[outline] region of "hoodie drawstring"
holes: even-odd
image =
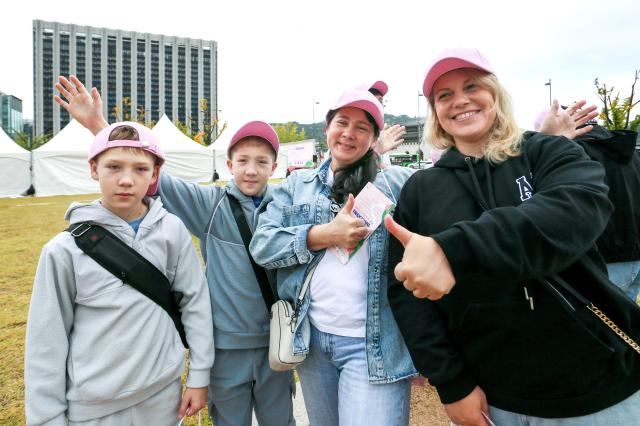
[[[465,162],[470,172],[472,180],[476,194],[476,199],[482,208],[486,211],[490,210],[482,191],[473,166],[472,163],[473,161],[471,157],[465,157]]]
[[[487,203],[476,175],[473,165],[473,159],[470,157],[465,157],[465,162],[469,170],[472,179],[476,197],[475,197],[477,201],[484,210],[487,211],[491,208],[496,208],[495,196],[492,183],[491,170],[489,163],[485,160],[484,165],[487,183],[487,190],[489,197],[489,206]],[[525,299],[529,304],[530,309],[534,311],[534,299],[529,294],[526,284],[523,285]]]

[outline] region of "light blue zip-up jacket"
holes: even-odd
[[[250,228],[254,229],[257,222],[257,216],[262,212],[271,199],[271,189],[268,185],[261,204],[256,208],[251,197],[244,195],[232,180],[225,188],[213,185],[207,186],[186,182],[162,172],[158,192],[166,209],[180,218],[191,233],[199,239],[201,250],[206,266],[206,274],[211,300],[215,347],[221,349],[243,349],[268,347],[269,339],[269,315],[247,253],[230,207],[227,193],[237,198],[245,214]]]
[[[250,246],[255,261],[268,269],[277,269],[278,296],[293,303],[299,296],[304,279],[311,267],[320,261],[326,250],[315,252],[309,250],[306,242],[308,231],[312,226],[331,222],[330,199],[331,188],[327,183],[327,174],[330,163],[330,158],[317,169],[306,171],[297,171],[273,191],[273,200],[261,216]],[[368,239],[370,257],[368,269],[367,311],[366,326],[366,347],[369,379],[370,383],[388,383],[416,375],[416,371],[411,361],[408,351],[394,319],[387,298],[387,252],[389,234],[382,224]],[[412,173],[411,169],[390,166],[377,174],[374,185],[392,200],[397,199],[404,183]],[[294,339],[294,354],[309,353],[310,331],[308,313],[310,302],[308,291],[299,309],[299,318]]]

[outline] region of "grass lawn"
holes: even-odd
[[[91,201],[98,198],[97,194],[74,195],[76,196],[32,197],[14,199],[0,198],[0,425],[24,425],[24,392],[23,375],[25,327],[35,271],[42,246],[55,235],[65,229],[69,225],[64,220],[64,214],[70,203],[76,201]],[[430,425],[447,425],[448,422],[432,388],[427,387],[419,388],[414,387],[412,396],[411,425],[423,425],[427,418]],[[203,425],[211,425],[206,408],[202,412]],[[186,421],[186,425],[196,425],[198,420],[191,418]]]
[[[99,197],[96,193],[82,195],[46,197],[31,197],[14,199],[0,198],[0,399],[0,425],[25,425],[23,372],[25,327],[35,271],[42,246],[54,236],[69,225],[64,220],[64,214],[71,201],[90,201]],[[211,424],[204,409],[202,419],[208,419],[203,424]],[[190,419],[185,424],[193,425],[198,424],[196,420]]]

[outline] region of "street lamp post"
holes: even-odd
[[[315,124],[315,106],[319,104],[319,101],[316,101],[314,97],[312,103],[312,124]]]
[[[549,86],[549,104],[551,107],[552,101],[551,84],[551,80],[549,77],[548,82],[545,83],[545,86]]]

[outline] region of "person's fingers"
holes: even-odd
[[[71,81],[75,86],[78,92],[87,92],[87,90],[83,83],[74,75],[71,75],[70,78]]]
[[[98,105],[102,105],[101,98],[99,93],[96,87],[93,87],[91,91],[91,95],[92,97],[93,103]]]
[[[576,126],[578,126],[582,125],[598,116],[598,112],[596,106],[592,106],[582,110],[579,116],[575,118],[575,122]]]
[[[419,287],[421,288],[415,288],[412,292],[414,296],[414,297],[422,299],[426,298],[430,298],[430,296],[431,296],[429,292],[423,288]]]
[[[55,83],[54,86],[57,91],[68,101],[72,99],[72,96],[70,92],[66,90],[66,88],[60,83]]]
[[[355,203],[355,199],[352,194],[349,194],[348,200],[347,201],[341,210],[340,213],[347,214],[351,214],[353,208]]]
[[[397,280],[404,283],[403,284],[408,290],[410,289],[406,287],[407,283],[405,280],[406,278],[406,272],[404,267],[403,262],[399,262],[394,269],[394,274]]]
[[[57,95],[54,95],[54,101],[64,108],[65,110],[69,111],[69,104]]]
[[[580,102],[583,102],[581,101],[580,101],[573,104],[566,108],[566,112],[571,116],[573,116],[580,108]]]
[[[189,412],[188,408],[190,403],[190,398],[187,398],[183,397],[179,408],[179,417],[177,418],[181,418],[185,416]]]
[[[551,107],[549,111],[549,114],[557,115],[559,108],[559,104],[557,100],[558,99],[554,99],[552,103]]]
[[[60,75],[59,80],[60,84],[66,89],[66,91],[73,95],[75,95],[79,93],[76,89],[75,85],[70,82],[66,77]]]
[[[384,222],[385,226],[390,233],[406,248],[407,245],[412,237],[413,233],[408,230],[394,221],[390,215],[385,215]]]
[[[575,130],[575,137],[577,137],[585,134],[593,130],[593,126],[591,125],[589,125]]]

